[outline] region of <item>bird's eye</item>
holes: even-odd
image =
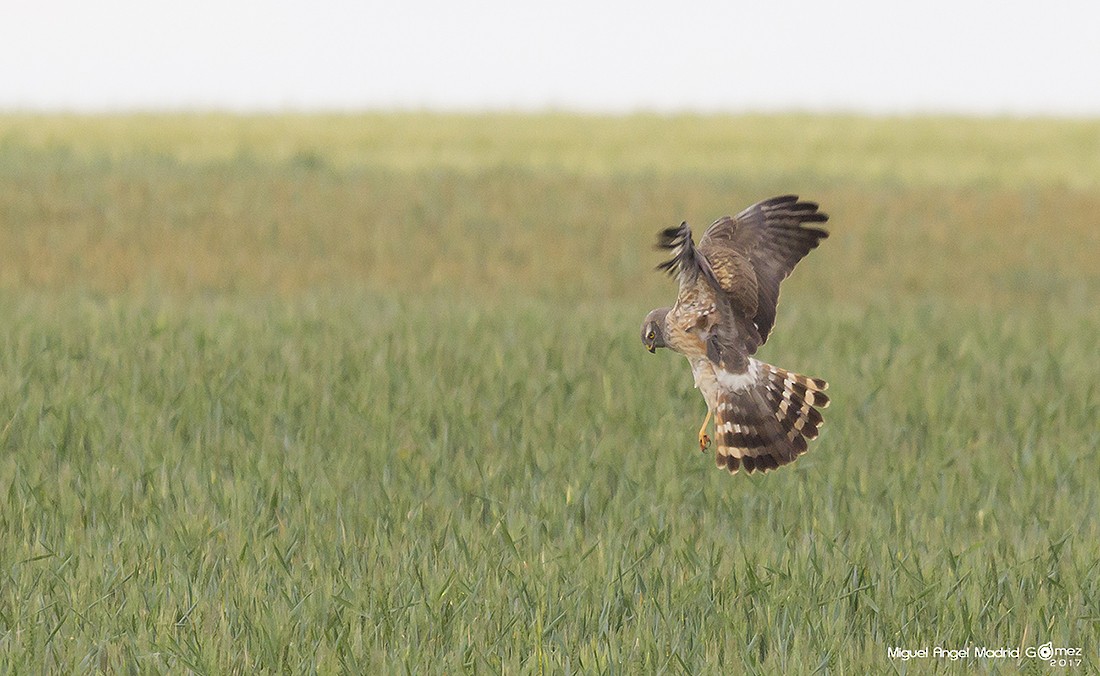
[[[647,340],[654,340],[655,338],[655,332],[651,331],[647,333]]]

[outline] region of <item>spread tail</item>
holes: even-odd
[[[765,471],[790,463],[807,450],[807,442],[816,438],[823,419],[816,407],[825,408],[830,400],[824,392],[828,385],[824,380],[800,375],[750,358],[749,367],[745,374],[725,374],[719,381],[729,384],[721,390],[715,412],[716,423],[717,465],[735,474],[742,466],[746,472]]]

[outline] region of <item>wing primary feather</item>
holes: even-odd
[[[659,234],[657,248],[673,250],[672,258],[659,264],[656,268],[679,278],[681,284],[694,281],[698,274],[702,274],[714,288],[719,289],[719,285],[707,259],[698,251],[693,242],[690,228],[685,220],[679,227],[663,229]]]

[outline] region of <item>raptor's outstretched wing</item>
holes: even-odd
[[[799,201],[797,196],[787,195],[770,198],[753,205],[733,217],[724,217],[714,222],[704,233],[694,254],[707,262],[712,276],[722,277],[725,270],[746,260],[755,274],[756,303],[751,303],[744,296],[749,284],[743,271],[737,270],[735,284],[723,291],[742,295],[735,299],[735,306],[750,314],[759,333],[761,345],[766,341],[774,324],[780,284],[806,254],[828,236],[827,231],[813,227],[804,227],[805,223],[824,223],[829,216],[819,211],[816,203]]]

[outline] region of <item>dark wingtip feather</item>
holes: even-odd
[[[819,204],[811,201],[804,201],[793,204],[788,207],[789,211],[798,215],[798,219],[802,222],[812,222],[819,223],[828,221],[828,215],[824,212],[819,211]]]
[[[657,247],[661,249],[673,249],[680,245],[684,240],[688,231],[686,220],[677,227],[672,227],[661,230],[658,234],[658,242]]]
[[[789,213],[796,214],[799,221],[805,223],[819,223],[828,222],[829,216],[825,213],[819,211],[819,203],[811,201],[799,201],[798,195],[789,194],[769,198],[760,204],[764,207],[771,209],[782,207]]]
[[[691,232],[686,220],[677,227],[667,228],[659,232],[657,248],[675,251],[672,258],[659,264],[656,269],[668,272],[672,276],[699,268],[703,268],[705,273],[709,274],[709,268],[704,268],[705,262],[698,261],[698,256],[691,239]]]

